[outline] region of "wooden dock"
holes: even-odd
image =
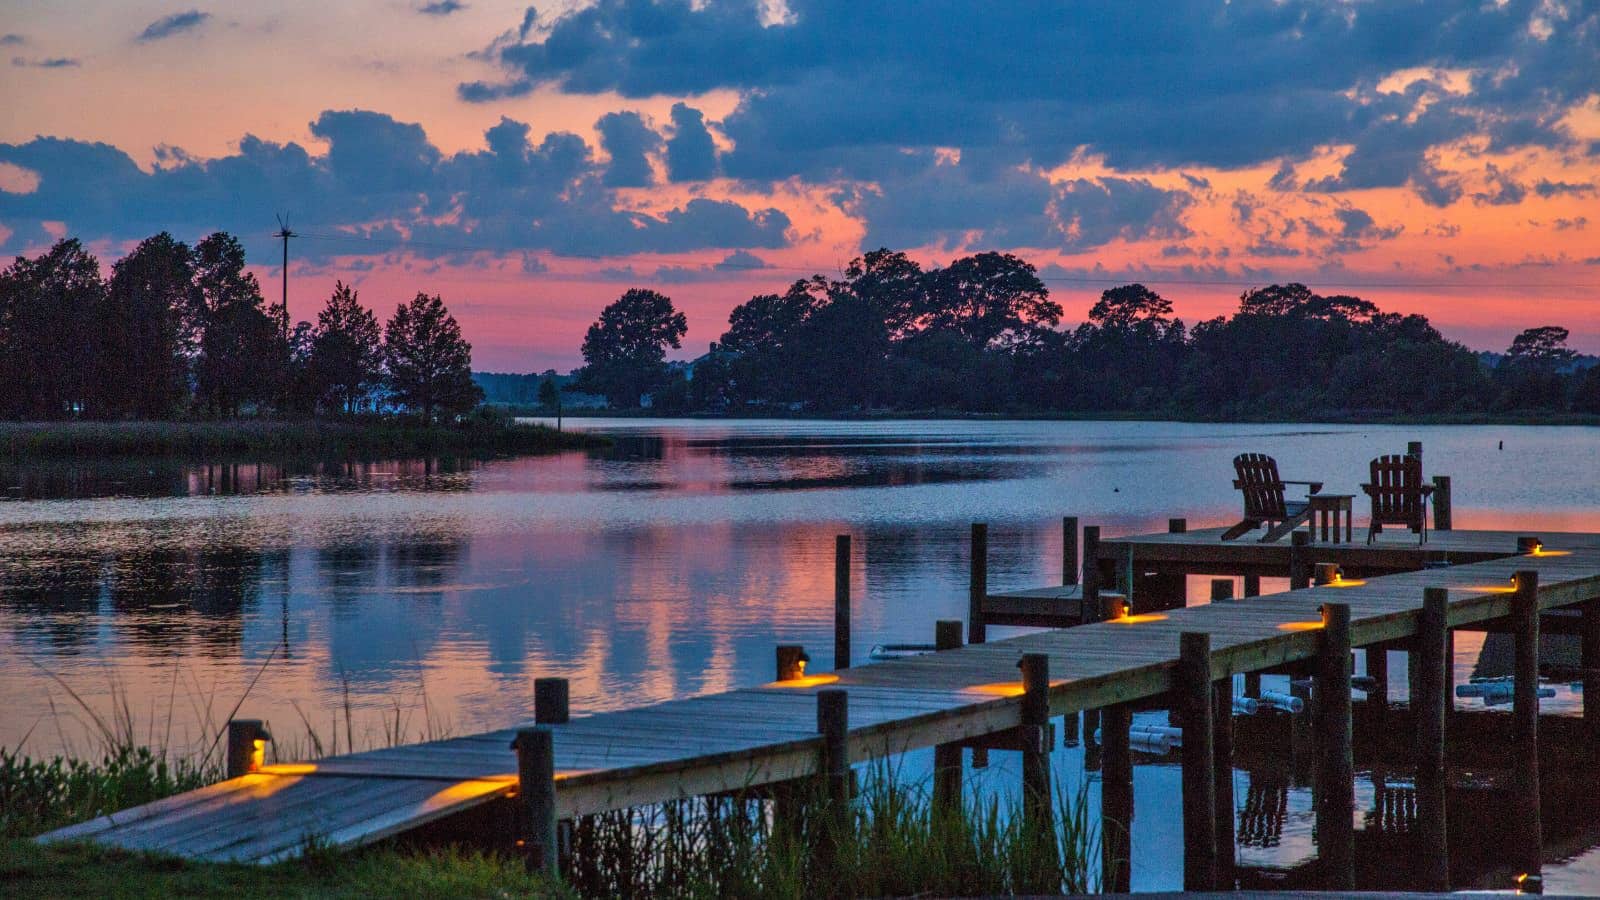
[[[830,688],[848,690],[848,759],[863,761],[936,745],[947,747],[1015,731],[1027,722],[1019,662],[1026,653],[1048,658],[1048,715],[1125,705],[1180,689],[1180,633],[1208,634],[1211,680],[1316,660],[1322,643],[1323,603],[1347,605],[1351,646],[1400,643],[1418,634],[1425,588],[1448,588],[1447,627],[1487,627],[1513,614],[1512,575],[1520,570],[1536,572],[1539,609],[1568,607],[1600,598],[1600,534],[1544,534],[1540,555],[1517,555],[1517,532],[1437,532],[1424,546],[1393,533],[1370,547],[1359,530],[1353,543],[1260,544],[1249,536],[1224,544],[1217,529],[1106,539],[1087,557],[1131,587],[1134,615],[726,692],[582,717],[546,726],[553,735],[556,815],[563,819],[679,798],[737,790],[817,774],[822,756],[817,694]],[[288,765],[270,765],[209,787],[52,832],[43,841],[85,839],[128,849],[159,851],[196,859],[268,862],[294,856],[311,840],[340,848],[368,844],[483,805],[517,792],[516,728]],[[1141,578],[1196,574],[1296,577],[1294,569],[1336,562],[1346,574],[1337,584],[1196,606],[1139,613]]]

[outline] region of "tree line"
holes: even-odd
[[[840,279],[818,275],[793,282],[784,293],[758,295],[732,309],[727,330],[693,366],[665,362],[665,349],[679,347],[687,325],[668,297],[651,290],[631,289],[605,309],[586,335],[578,386],[605,395],[614,407],[636,407],[646,397],[657,410],[690,412],[829,411],[955,411],[997,413],[1119,414],[1237,419],[1494,414],[1600,413],[1600,367],[1585,367],[1567,344],[1567,329],[1547,325],[1522,332],[1495,363],[1445,337],[1422,315],[1386,312],[1359,296],[1323,295],[1295,282],[1245,290],[1234,313],[1189,325],[1174,316],[1171,300],[1139,283],[1106,289],[1077,328],[1060,328],[1063,311],[1030,263],[1014,255],[987,251],[927,271],[904,253],[881,248],[851,261]]]
[[[219,231],[190,246],[164,232],[146,239],[112,266],[110,278],[103,278],[99,261],[75,239],[64,239],[34,258],[19,257],[0,274],[0,385],[0,417],[13,419],[229,417],[247,413],[299,417],[398,412],[429,422],[470,411],[483,397],[471,377],[471,348],[440,298],[422,293],[400,306],[383,326],[351,287],[338,283],[314,322],[290,324],[282,303],[267,304],[236,237]]]

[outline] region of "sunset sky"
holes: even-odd
[[[861,251],[887,244],[932,265],[975,250],[1013,250],[1034,262],[1074,323],[1107,285],[1138,279],[1161,290],[1188,322],[1231,311],[1242,288],[1291,279],[1430,316],[1443,331],[1477,349],[1503,349],[1524,326],[1564,324],[1581,350],[1600,351],[1600,2],[1436,2],[1033,3],[689,0],[509,3],[486,0],[366,0],[237,4],[0,0],[0,253],[32,254],[63,234],[84,238],[106,263],[163,228],[188,241],[220,228],[242,235],[269,296],[279,291],[275,213],[305,235],[291,245],[290,312],[310,318],[340,278],[383,314],[419,290],[444,295],[474,346],[477,369],[528,371],[575,366],[583,330],[605,303],[633,285],[662,289],[690,316],[684,358],[718,338],[733,304],[813,272],[834,273]]]

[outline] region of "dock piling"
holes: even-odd
[[[1315,816],[1324,889],[1346,891],[1354,890],[1354,831],[1353,827],[1354,785],[1351,710],[1351,610],[1347,604],[1325,603],[1322,608],[1324,625],[1316,663],[1315,702],[1318,790]]]
[[[1082,585],[1081,596],[1080,617],[1084,624],[1099,621],[1103,618],[1100,607],[1100,597],[1101,583],[1099,559],[1100,526],[1089,525],[1082,528],[1083,540]]]
[[[1232,679],[1214,681],[1212,706],[1214,727],[1213,754],[1215,834],[1216,842],[1216,890],[1233,890],[1235,885],[1235,827],[1233,746]]]
[[[1364,651],[1366,675],[1372,679],[1372,686],[1366,692],[1368,708],[1380,712],[1386,709],[1388,702],[1388,681],[1389,677],[1388,650],[1382,645],[1366,647]],[[1415,657],[1413,653],[1411,669],[1415,670]]]
[[[1291,534],[1291,548],[1289,570],[1290,590],[1298,590],[1310,587],[1311,577],[1311,565],[1307,549],[1310,538],[1309,532],[1297,530]]]
[[[1134,810],[1132,762],[1129,735],[1132,718],[1132,707],[1126,704],[1116,704],[1103,709],[1101,724],[1102,763],[1101,828],[1103,889],[1109,893],[1127,893],[1130,889],[1131,865],[1131,827]]]
[[[1448,891],[1449,875],[1446,806],[1445,739],[1446,704],[1450,702],[1446,691],[1448,590],[1437,587],[1424,588],[1424,600],[1419,622],[1416,651],[1412,657],[1416,673],[1416,694],[1410,699],[1415,721],[1417,744],[1416,792],[1420,887],[1425,890]]]
[[[1583,688],[1582,715],[1591,743],[1600,751],[1600,600],[1591,600],[1583,605],[1581,616],[1581,637],[1580,664],[1583,670],[1582,684]]]
[[[963,796],[963,747],[958,743],[937,744],[934,748],[933,802],[936,813],[953,817],[960,813]],[[941,620],[936,622],[935,633],[935,649],[941,651],[959,648],[962,644],[962,623],[958,620]]]
[[[1081,564],[1079,554],[1079,519],[1075,516],[1063,517],[1063,546],[1062,555],[1063,585],[1070,586],[1079,584],[1080,577],[1079,573]]]
[[[516,751],[518,778],[518,801],[523,820],[520,843],[530,869],[556,875],[558,867],[557,832],[553,732],[549,726],[540,725],[530,729],[519,730],[511,746]]]
[[[1048,827],[1051,821],[1051,804],[1048,731],[1049,707],[1048,655],[1039,653],[1025,653],[1019,662],[1023,687],[1021,721],[1026,743],[1022,753],[1022,770],[1024,814],[1032,819],[1034,825],[1041,828]]]
[[[851,657],[851,536],[847,534],[836,535],[835,572],[835,622],[834,626],[835,660],[834,665],[836,670],[849,669]]]
[[[232,719],[227,724],[226,778],[236,778],[257,771],[264,762],[264,743],[271,739],[262,721],[253,719]]]
[[[1261,690],[1261,673],[1257,671],[1244,673],[1244,696],[1259,698]],[[1243,580],[1243,596],[1246,598],[1259,597],[1261,588],[1259,575],[1244,575]]]
[[[1434,531],[1452,531],[1452,480],[1450,476],[1442,475],[1437,475],[1432,478],[1434,489],[1433,495],[1434,511]]]
[[[1512,597],[1512,618],[1514,630],[1512,760],[1515,801],[1520,813],[1517,819],[1522,839],[1514,853],[1523,873],[1532,876],[1540,875],[1542,838],[1541,825],[1538,726],[1538,659],[1539,637],[1538,571],[1520,569],[1515,575],[1515,591]]]
[[[970,643],[981,644],[986,642],[986,623],[984,617],[984,602],[987,592],[987,558],[988,536],[986,523],[972,523],[970,539],[970,565],[968,639]]]
[[[1176,707],[1180,712],[1185,738],[1182,749],[1182,790],[1184,853],[1184,890],[1189,891],[1214,891],[1217,881],[1217,849],[1214,762],[1210,634],[1206,632],[1182,632],[1180,636],[1176,680]]]
[[[1210,602],[1228,601],[1234,598],[1234,586],[1232,578],[1213,578],[1210,583]]]
[[[547,677],[535,679],[534,688],[535,705],[534,714],[536,724],[563,724],[569,722],[569,708],[570,692],[568,679]]]

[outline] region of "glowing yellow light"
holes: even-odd
[[[1553,557],[1569,555],[1570,551],[1544,549],[1543,545],[1539,545],[1532,551],[1531,555],[1537,557]]]
[[[260,770],[264,762],[265,739],[257,738],[252,741],[252,748],[248,767],[247,771],[256,772]]]
[[[1365,585],[1367,582],[1363,579],[1346,579],[1341,576],[1336,576],[1334,581],[1326,586],[1340,588],[1355,587]]]
[[[278,764],[260,766],[258,770],[261,774],[278,775],[305,775],[314,773],[319,769],[315,763],[282,763]]]
[[[1297,621],[1281,623],[1276,626],[1279,631],[1294,632],[1317,630],[1321,629],[1325,627],[1325,623],[1320,620],[1315,621]]]
[[[1111,624],[1134,624],[1164,620],[1168,618],[1166,614],[1147,613],[1145,614],[1131,614],[1108,620]]]
[[[963,689],[965,692],[982,694],[1000,697],[1014,697],[1023,695],[1025,691],[1024,685],[1020,682],[997,682],[970,686]]]
[[[1477,593],[1513,593],[1516,588],[1512,585],[1470,585],[1458,589],[1463,591]]]
[[[1129,617],[1131,610],[1129,602],[1126,598],[1113,600],[1110,611],[1110,620],[1115,621],[1125,620]]]
[[[836,674],[821,674],[817,675],[807,676],[769,683],[764,687],[791,688],[800,688],[835,683],[840,679]]]

